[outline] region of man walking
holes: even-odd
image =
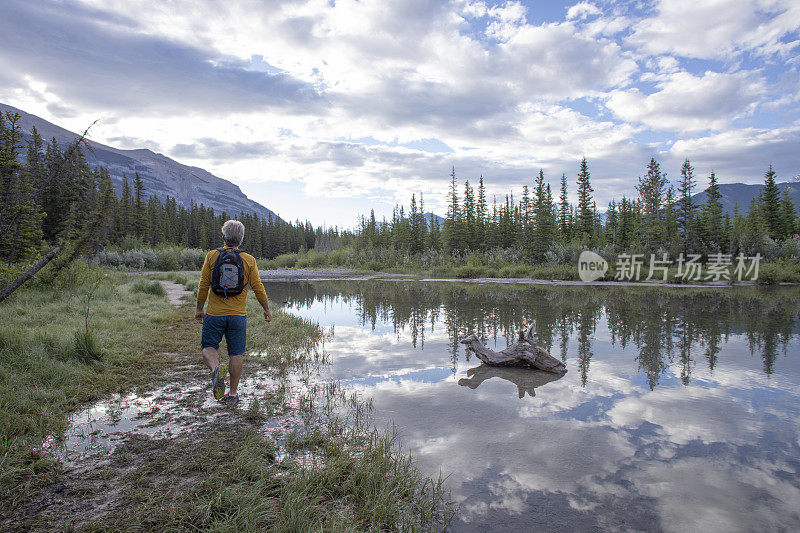
[[[229,220],[222,225],[222,235],[224,247],[210,251],[206,254],[198,290],[195,320],[203,323],[201,344],[203,360],[211,371],[212,390],[214,398],[234,407],[239,403],[238,386],[242,371],[242,357],[245,351],[246,335],[246,311],[248,284],[252,289],[263,309],[265,321],[270,322],[272,317],[268,304],[266,292],[260,279],[255,257],[237,249],[243,241],[245,229],[241,221]],[[219,344],[224,334],[229,358],[229,365],[220,364]],[[230,369],[230,391],[225,395],[225,378]],[[209,303],[205,313],[204,308],[207,297]]]

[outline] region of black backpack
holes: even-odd
[[[239,254],[240,250],[227,250],[223,248],[218,248],[219,254],[213,267],[211,288],[214,293],[227,299],[230,296],[235,296],[241,293],[245,287],[244,276],[244,264]]]

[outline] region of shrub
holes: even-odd
[[[384,264],[379,261],[373,260],[364,264],[364,268],[368,270],[378,271],[382,271],[384,268]]]
[[[70,289],[74,287],[86,284],[95,281],[101,274],[94,270],[83,260],[77,260],[72,262],[62,269],[57,277],[52,282],[52,288],[59,290]]]
[[[455,268],[455,277],[460,279],[477,278],[482,277],[486,277],[487,271],[486,267],[467,265]]]
[[[172,271],[180,269],[181,264],[180,251],[176,248],[165,248],[157,251],[155,254],[155,260],[153,266],[154,269],[162,271]]]
[[[185,290],[190,291],[196,291],[198,287],[198,281],[194,280],[189,280],[191,281],[186,282],[184,286]]]
[[[123,265],[129,268],[141,269],[145,267],[145,262],[144,255],[141,250],[127,250],[122,253],[121,257],[121,261]]]
[[[131,291],[160,296],[166,296],[166,291],[159,281],[153,280],[147,280],[143,278],[139,278],[132,284]]]
[[[531,272],[531,268],[526,265],[521,264],[517,265],[508,266],[501,268],[499,272],[499,277],[508,278],[514,278],[529,277]]]
[[[301,255],[300,254],[295,264],[297,268],[319,267],[327,264],[327,254],[314,251],[315,250],[311,250]]]
[[[275,268],[294,268],[299,258],[297,253],[292,253],[290,254],[283,254],[279,256],[272,260],[272,266]]]
[[[118,267],[122,265],[122,259],[121,255],[117,252],[113,251],[101,251],[95,256],[94,261],[101,265],[114,267]]]
[[[196,248],[186,248],[181,250],[180,255],[180,262],[183,268],[193,270],[201,269],[204,261],[205,255],[203,250]]]

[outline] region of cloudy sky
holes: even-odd
[[[315,224],[353,226],[358,213],[390,214],[395,202],[408,203],[412,192],[423,193],[427,209],[444,215],[449,169],[474,183],[483,174],[491,195],[518,192],[541,169],[556,188],[562,171],[569,177],[572,197],[579,158],[587,156],[599,206],[630,193],[650,157],[656,157],[674,182],[683,158],[690,158],[702,183],[713,169],[722,182],[759,182],[771,162],[782,181],[800,174],[800,2],[793,0],[613,0],[508,2],[407,0],[198,1],[98,0],[26,1],[4,0],[0,6],[0,100],[75,131],[102,117],[91,138],[121,148],[146,147],[238,183],[249,196],[289,219],[309,219]]]

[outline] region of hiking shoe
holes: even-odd
[[[227,394],[223,397],[222,401],[225,405],[231,407],[235,407],[239,404],[240,400],[238,395],[233,395]]]
[[[212,372],[211,376],[213,392],[213,396],[215,400],[221,400],[225,393],[225,377],[227,373],[227,364],[223,363],[216,368]]]

